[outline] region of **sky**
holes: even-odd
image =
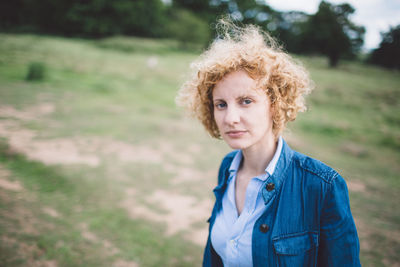
[[[351,4],[355,9],[355,13],[352,14],[350,18],[353,22],[366,28],[366,32],[364,40],[364,48],[367,50],[373,49],[378,47],[381,40],[380,32],[387,32],[389,28],[400,24],[400,0],[345,0],[347,1],[339,0],[329,0],[328,2],[335,4],[339,4],[345,2]],[[289,10],[303,11],[309,14],[313,14],[317,11],[320,0],[265,0],[265,2],[273,8],[280,11],[291,11]]]

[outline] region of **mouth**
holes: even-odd
[[[239,138],[243,136],[247,131],[243,130],[231,130],[233,131],[229,131],[225,132],[226,135],[232,138]]]

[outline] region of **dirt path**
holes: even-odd
[[[28,159],[39,161],[47,165],[57,164],[68,165],[81,164],[92,167],[97,167],[104,164],[103,159],[109,156],[122,163],[131,163],[129,162],[157,164],[163,163],[163,167],[166,171],[176,173],[170,180],[175,186],[186,181],[200,179],[204,175],[191,168],[183,167],[192,164],[193,160],[185,153],[175,153],[171,155],[170,151],[178,151],[171,144],[160,142],[157,149],[148,146],[131,144],[109,138],[99,137],[84,138],[80,137],[45,139],[40,139],[37,131],[24,128],[20,124],[28,122],[38,120],[54,112],[55,106],[50,103],[45,103],[30,107],[21,110],[17,110],[11,106],[0,106],[0,117],[6,118],[0,120],[0,136],[7,139],[11,149],[19,153],[26,155]],[[186,239],[196,244],[203,246],[205,242],[207,233],[207,226],[205,222],[210,212],[212,203],[207,199],[199,201],[192,196],[176,194],[158,188],[145,200],[150,204],[162,203],[159,207],[165,212],[161,214],[149,205],[143,205],[135,200],[135,194],[131,192],[126,192],[126,198],[121,204],[133,219],[144,218],[153,221],[166,224],[166,236],[172,235],[184,231]],[[13,183],[0,179],[0,187],[18,191],[22,186],[17,182]],[[43,211],[53,217],[59,216],[56,211],[49,209]],[[197,151],[202,149],[198,146],[194,145],[187,149]],[[192,225],[200,224],[205,225],[200,228]],[[164,163],[171,159],[176,163]],[[88,239],[92,239],[89,234],[84,234]]]

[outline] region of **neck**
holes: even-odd
[[[277,139],[273,136],[265,140],[261,146],[261,144],[255,147],[250,147],[246,149],[242,150],[243,156],[243,163],[241,169],[244,173],[250,173],[254,175],[259,175],[264,173],[265,169],[272,159],[275,153],[277,146]]]

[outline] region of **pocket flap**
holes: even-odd
[[[300,232],[302,233],[297,233],[281,236],[273,239],[273,244],[276,254],[287,255],[297,255],[305,252],[314,248],[318,246],[318,236],[317,232]]]

